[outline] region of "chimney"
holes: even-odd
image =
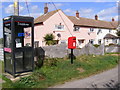
[[[95,20],[98,20],[98,15],[95,15]]]
[[[76,13],[76,17],[79,18],[79,13],[77,9]]]
[[[112,19],[113,23],[115,21],[113,17]]]
[[[45,3],[44,12],[45,15],[48,11],[47,3]]]

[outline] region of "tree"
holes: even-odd
[[[50,33],[51,34],[46,34],[44,38],[44,40],[46,43],[46,45],[54,45],[55,43],[55,39],[54,41],[55,37],[54,35]]]
[[[118,32],[117,30],[117,34],[116,32],[117,36],[120,36],[120,30]]]
[[[0,44],[3,44],[3,38],[0,38]]]

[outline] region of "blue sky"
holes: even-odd
[[[116,1],[117,0],[111,0],[114,2],[105,2],[106,0],[103,0],[104,2],[101,2],[102,0],[94,0],[94,2],[63,2],[63,0],[60,2],[54,2],[54,0],[53,1],[58,9],[60,9],[66,14],[71,16],[75,16],[76,9],[77,10],[78,10],[80,14],[80,18],[81,17],[91,18],[94,19],[94,16],[97,14],[100,20],[112,21],[111,20],[111,18],[114,17],[117,22],[118,17],[118,13],[117,8],[118,10],[118,5]],[[12,15],[13,15],[14,11],[13,6],[13,2],[6,2],[9,0],[2,0],[2,6],[0,2],[0,10],[1,8],[0,12],[2,10],[1,14],[2,16],[0,18],[0,37],[2,37],[2,18]],[[29,2],[28,0],[29,11],[30,9],[30,15],[34,17],[35,18],[43,14],[44,3],[46,2]],[[19,3],[20,7],[19,5],[20,11],[20,15],[29,16],[27,9],[26,4],[25,2],[21,2]],[[48,4],[49,10],[50,11],[56,10],[55,9],[54,5],[50,2],[52,0],[48,0]]]

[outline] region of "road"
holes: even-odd
[[[118,67],[117,67],[115,68],[114,68],[110,70],[106,71],[96,75],[92,76],[82,79],[69,82],[64,83],[66,84],[59,85],[52,87],[49,88],[113,88],[115,85],[116,84],[118,83]]]

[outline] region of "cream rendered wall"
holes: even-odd
[[[98,27],[97,29],[95,29],[96,34],[95,43],[96,44],[98,44],[98,40],[101,39],[103,41],[100,43],[104,43],[104,40],[103,40],[106,34],[111,34],[116,36],[116,34],[117,30],[112,30],[112,28],[110,33],[109,30],[110,29],[101,29],[101,31],[98,35],[97,33],[99,29]],[[110,41],[107,42],[110,43],[111,43],[111,39]]]
[[[34,33],[35,31],[35,41],[39,41],[39,46],[44,46],[45,44],[43,37],[47,34],[50,33],[54,33],[52,34],[56,36],[55,37],[56,41],[57,39],[61,41],[64,40],[65,40],[67,44],[68,37],[73,36],[71,35],[76,36],[77,40],[78,40],[79,39],[85,39],[84,43],[81,45],[79,46],[82,47],[89,42],[89,39],[95,39],[96,35],[95,32],[90,33],[90,35],[87,33],[89,33],[89,29],[91,28],[82,27],[81,26],[79,31],[73,31],[74,29],[74,25],[68,18],[60,9],[59,11],[52,16],[43,23],[43,25],[35,26]],[[64,25],[64,29],[63,31],[56,31],[55,29],[55,25],[59,25],[61,23],[63,25]],[[57,33],[61,34],[61,38],[58,38],[57,34],[59,34]],[[66,27],[65,24],[66,22],[67,27],[68,25],[68,28]],[[61,19],[60,15],[62,16],[63,20],[62,19]],[[78,45],[78,41],[77,41],[77,45]],[[63,21],[65,21],[65,23],[62,21],[65,20]],[[72,35],[70,34],[71,31]],[[69,29],[69,30],[67,29],[70,28]],[[70,30],[70,32],[69,31]]]

